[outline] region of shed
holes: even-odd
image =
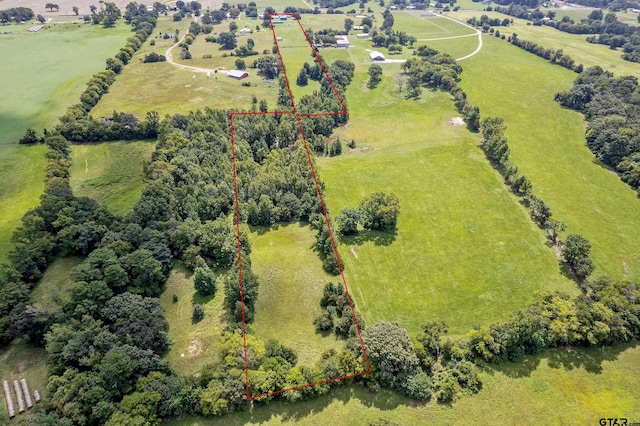
[[[385,61],[385,58],[383,54],[377,51],[373,51],[369,53],[369,54],[372,61]]]
[[[361,33],[363,34],[357,34],[357,38],[360,39],[367,39],[369,38],[369,34],[365,33]]]
[[[336,47],[341,48],[348,48],[349,46],[349,42],[347,36],[336,35],[335,38],[336,43]]]
[[[230,70],[232,71],[228,71],[227,76],[239,80],[243,79],[249,76],[249,73],[245,71],[241,70]]]
[[[353,26],[353,30],[362,30],[363,28],[363,26],[355,25],[357,26]]]
[[[245,35],[251,33],[251,30],[248,28],[244,28],[240,30],[239,29],[239,34],[241,35]]]

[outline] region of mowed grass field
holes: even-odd
[[[180,68],[167,62],[155,63],[142,63],[145,55],[154,52],[165,55],[168,48],[176,42],[172,39],[165,40],[160,37],[160,33],[174,33],[178,29],[180,38],[187,33],[191,21],[187,19],[175,23],[170,16],[159,18],[154,34],[135,55],[129,64],[94,109],[92,114],[97,117],[111,116],[114,110],[131,113],[142,119],[148,111],[157,111],[162,118],[167,114],[185,113],[207,107],[218,109],[234,108],[239,109],[250,109],[254,96],[259,100],[265,99],[271,109],[275,108],[278,90],[277,84],[263,82],[256,69],[248,68],[256,59],[263,56],[263,50],[268,48],[270,56],[273,43],[272,32],[264,28],[254,34],[238,37],[238,46],[246,44],[246,38],[253,38],[260,54],[244,58],[250,76],[240,81],[230,78],[222,72],[216,73],[216,69],[234,69],[236,56],[221,56],[232,52],[219,50],[220,44],[204,42],[206,35],[200,34],[190,49],[192,60],[179,60],[180,48],[176,47],[172,50],[173,59],[180,64],[214,70],[207,79],[206,73]],[[229,31],[229,22],[215,26],[214,33]],[[212,59],[201,58],[205,54],[212,54]],[[251,21],[254,29],[261,21]],[[250,87],[241,86],[243,82],[250,83]],[[244,23],[238,22],[239,28],[243,28]],[[151,40],[155,41],[155,46],[150,45]]]
[[[382,424],[395,425],[462,425],[491,424],[506,425],[575,424],[586,425],[597,424],[601,418],[623,417],[633,422],[640,418],[640,378],[637,373],[637,366],[640,361],[640,347],[627,344],[612,348],[601,348],[569,353],[558,351],[527,358],[523,363],[504,365],[482,371],[483,388],[479,394],[462,398],[451,405],[440,405],[432,401],[425,404],[416,403],[390,391],[384,390],[374,394],[359,386],[335,388],[326,396],[298,403],[275,402],[220,418],[187,418],[169,422],[173,426],[255,425],[278,425],[285,424],[308,425]]]
[[[640,64],[626,61],[621,58],[622,50],[611,50],[607,45],[591,44],[586,42],[587,35],[570,34],[551,27],[527,25],[528,21],[521,19],[513,18],[514,23],[506,27],[493,27],[507,36],[516,33],[520,39],[532,41],[547,48],[561,49],[579,64],[581,63],[586,67],[598,65],[607,70],[614,72],[616,76],[627,75],[634,75],[640,78]],[[472,17],[480,18],[483,13],[492,18],[504,19],[513,17],[495,12],[481,12],[459,11],[448,15],[463,22]],[[491,35],[486,35],[484,39],[494,37]],[[558,17],[563,16],[560,11]]]
[[[4,261],[12,246],[10,239],[25,212],[37,205],[44,186],[46,163],[44,146],[26,147],[15,144],[28,127],[34,127],[40,133],[43,127],[51,127],[68,106],[76,102],[90,75],[104,68],[104,60],[118,51],[129,35],[129,28],[122,24],[110,29],[88,25],[67,25],[49,26],[37,33],[27,32],[28,25],[4,26],[2,31],[13,34],[0,34],[0,73],[3,77],[0,81],[0,179],[0,262]]]
[[[194,286],[192,273],[179,263],[172,270],[166,285],[166,289],[160,298],[160,303],[165,312],[165,317],[169,324],[169,337],[172,342],[171,348],[165,359],[168,363],[177,373],[190,376],[198,376],[204,365],[217,362],[217,353],[215,345],[219,338],[225,325],[222,316],[223,312],[222,303],[224,296],[224,289],[222,285],[218,287],[215,297],[203,298],[197,295]],[[192,312],[194,303],[203,304],[205,312],[205,318],[196,324],[192,323]],[[174,294],[178,297],[178,301],[174,303],[173,298]]]
[[[334,334],[321,335],[315,331],[313,320],[322,313],[320,303],[324,286],[328,282],[335,282],[342,285],[340,277],[334,277],[325,273],[320,260],[312,248],[315,238],[315,232],[305,225],[297,223],[282,225],[276,225],[274,229],[254,228],[250,235],[252,268],[259,278],[259,294],[253,328],[255,337],[263,341],[274,338],[297,351],[299,365],[313,366],[322,352],[332,348],[338,350],[344,345]]]
[[[356,76],[346,93],[350,111],[350,124],[334,133],[344,141],[356,140],[357,150],[339,157],[318,159],[319,175],[326,185],[326,201],[333,216],[343,208],[356,206],[365,197],[376,191],[393,192],[399,197],[401,210],[396,236],[370,235],[358,240],[342,239],[340,248],[349,284],[360,309],[369,325],[381,319],[396,321],[414,334],[426,320],[446,320],[453,334],[463,334],[473,326],[507,318],[511,312],[525,306],[536,289],[556,289],[575,294],[575,286],[559,274],[557,260],[552,250],[545,246],[545,235],[532,224],[527,212],[505,188],[499,175],[490,167],[478,145],[478,137],[462,127],[452,127],[447,121],[458,115],[447,93],[424,90],[420,100],[408,100],[398,93],[395,76],[400,70],[400,64],[383,64],[383,81],[374,91],[366,88],[369,59],[349,49],[357,68]],[[325,54],[329,61],[335,58]]]
[[[131,141],[127,142],[112,142],[96,144],[73,145],[70,183],[75,195],[89,197],[103,204],[114,213],[122,215],[130,211],[139,198],[145,185],[144,170],[144,164],[150,160],[155,147],[155,141]]]
[[[547,203],[557,218],[568,223],[568,232],[582,234],[592,243],[592,258],[596,267],[594,276],[607,275],[617,279],[639,280],[640,271],[640,201],[634,192],[613,173],[596,163],[593,155],[585,145],[583,115],[562,108],[552,100],[555,93],[569,88],[576,77],[575,73],[549,63],[502,40],[487,37],[481,53],[463,62],[462,85],[471,103],[479,106],[483,116],[499,116],[505,119],[512,160],[532,182],[535,193]]]

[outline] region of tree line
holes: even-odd
[[[572,87],[567,91],[556,94],[555,100],[563,106],[583,113],[588,124],[586,135],[586,144],[598,159],[618,173],[621,179],[633,188],[640,191],[640,91],[637,78],[633,76],[614,77],[612,73],[597,66],[585,70],[575,81]]]
[[[508,7],[496,7],[495,11],[531,21],[535,25],[545,25],[553,27],[560,31],[576,34],[590,34],[585,40],[591,43],[608,45],[611,49],[623,48],[622,59],[633,62],[640,62],[640,29],[636,26],[629,25],[619,21],[612,10],[605,15],[601,9],[595,9],[584,19],[577,23],[568,16],[564,16],[561,20],[554,20],[555,12],[549,11],[546,16],[550,19],[545,19],[545,14],[538,9],[532,11],[523,6],[511,3]],[[640,23],[640,15],[638,18]]]
[[[17,23],[24,21],[28,21],[34,18],[35,15],[32,9],[24,7],[15,7],[17,8],[12,8],[0,10],[0,23],[7,24],[13,21]]]

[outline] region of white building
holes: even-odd
[[[348,48],[349,46],[349,42],[347,36],[337,35],[335,36],[336,46],[336,47],[341,48]]]
[[[385,58],[383,54],[377,51],[373,51],[369,53],[369,54],[372,61],[385,61]]]

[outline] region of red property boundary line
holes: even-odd
[[[310,150],[304,132],[301,117],[344,115],[348,113],[343,101],[329,76],[321,59],[296,15],[281,13],[270,13],[268,16],[272,32],[291,102],[291,110],[287,111],[259,112],[234,112],[230,114],[230,124],[234,186],[236,232],[237,236],[239,279],[241,306],[243,341],[244,348],[243,355],[245,370],[245,384],[246,396],[249,401],[290,391],[347,379],[372,373],[371,367],[363,341],[354,306],[344,273],[343,265],[338,252],[337,246],[313,163]],[[247,335],[245,317],[245,308],[243,284],[242,257],[240,226],[239,203],[235,149],[235,140],[233,120],[234,116],[251,115],[286,115],[295,115],[306,154],[329,234],[341,277],[355,324],[358,337],[363,353],[367,369],[361,372],[302,385],[257,395],[251,395],[249,384],[249,373],[247,351]],[[295,19],[305,37],[317,62],[320,66],[332,90],[340,103],[342,110],[334,112],[298,114],[296,108],[273,23],[272,16],[285,16]]]

